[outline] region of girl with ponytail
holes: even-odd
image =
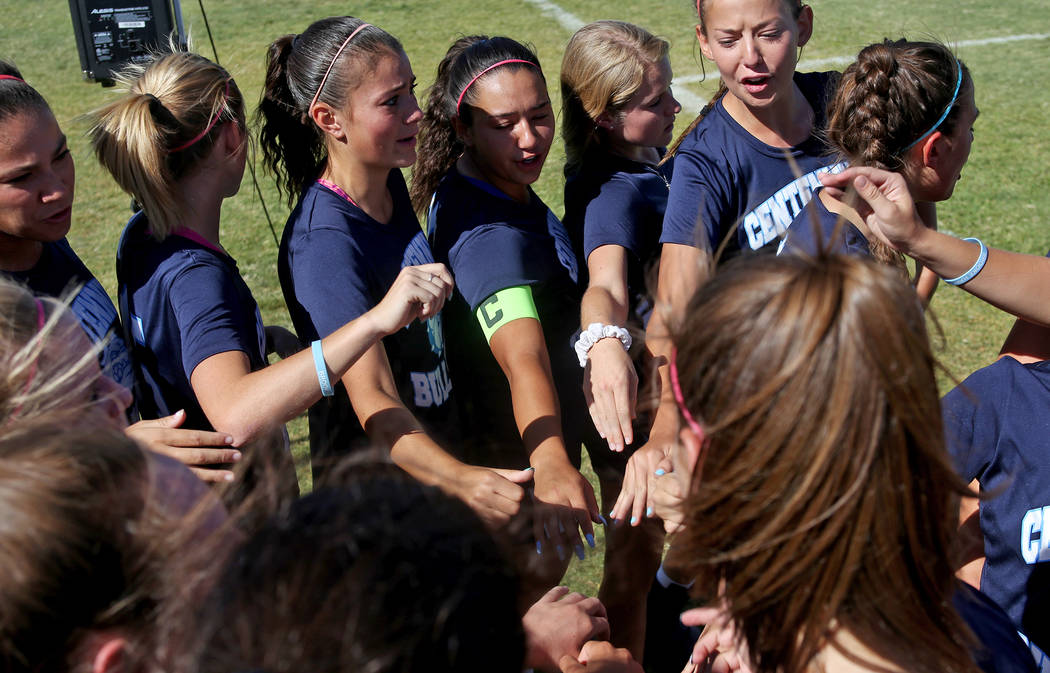
[[[852,166],[865,166],[902,173],[914,200],[922,204],[949,199],[969,154],[977,112],[973,81],[966,66],[943,45],[930,42],[911,42],[903,39],[870,45],[860,52],[857,59],[844,73],[829,107],[828,144]],[[795,218],[782,247],[783,251],[801,250],[814,253],[818,245],[831,245],[832,249],[874,258],[904,269],[903,256],[876,238],[853,205],[853,194],[839,198],[821,189],[807,209]],[[934,286],[920,288],[928,294]]]
[[[334,17],[316,21],[299,35],[279,37],[269,48],[265,89],[258,113],[265,159],[294,208],[285,227],[279,258],[280,281],[297,334],[304,342],[327,336],[343,323],[371,311],[406,265],[434,263],[429,247],[411,204],[401,169],[413,165],[420,113],[414,92],[415,81],[411,65],[400,43],[384,30],[353,17]],[[394,462],[417,478],[461,498],[492,526],[504,525],[517,511],[525,492],[518,482],[529,480],[530,472],[489,470],[453,458],[442,446],[455,441],[456,433],[441,318],[436,312],[374,345],[335,383],[335,394],[310,408],[311,457],[315,479],[322,478],[327,463],[368,441],[389,448]]]
[[[445,316],[449,362],[469,450],[478,462],[517,468],[534,467],[534,551],[542,556],[546,581],[558,580],[574,546],[579,557],[585,553],[580,532],[592,543],[593,522],[601,521],[592,488],[578,470],[581,442],[587,438],[597,473],[614,480],[623,470],[591,425],[581,391],[582,371],[569,342],[578,328],[580,291],[576,260],[565,228],[529,186],[538,179],[554,137],[554,116],[539,60],[531,50],[507,37],[470,36],[456,40],[440,63],[421,124],[421,160],[413,174],[412,201],[420,213],[428,208],[428,230],[436,259],[450,265],[458,288]]]
[[[184,407],[188,426],[227,432],[236,446],[250,440],[265,428],[291,419],[331,390],[330,375],[341,376],[374,342],[420,317],[426,318],[438,311],[451,287],[447,273],[437,265],[408,268],[400,275],[383,302],[360,320],[352,321],[306,350],[267,367],[263,327],[255,300],[220,239],[220,216],[223,200],[237,193],[245,165],[247,143],[242,93],[224,69],[193,53],[177,52],[131,68],[121,76],[126,95],[93,113],[92,141],[99,160],[142,208],[127,224],[118,251],[119,296],[123,320],[140,378],[140,401],[161,415]]]

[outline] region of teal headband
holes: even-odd
[[[952,97],[943,112],[934,124],[928,130],[907,146],[906,146],[902,152],[906,152],[933,133],[944,122],[957,100],[961,87],[963,77],[962,68],[960,62],[956,59],[957,73],[957,80]]]

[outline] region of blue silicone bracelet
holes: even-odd
[[[962,240],[978,243],[979,247],[979,256],[971,268],[960,276],[950,279],[945,279],[946,283],[957,286],[964,284],[980,273],[983,269],[987,261],[988,255],[988,250],[984,243],[980,240],[973,237],[969,237]]]
[[[324,359],[321,342],[319,339],[312,342],[311,346],[317,377],[321,392],[324,397],[331,397],[335,394],[328,375],[327,366]]]

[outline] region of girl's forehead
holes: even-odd
[[[0,160],[13,159],[25,153],[43,151],[50,153],[55,150],[62,133],[52,113],[45,108],[28,108],[0,120]]]

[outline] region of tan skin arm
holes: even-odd
[[[240,446],[275,424],[287,422],[322,397],[311,352],[307,348],[295,355],[253,372],[247,355],[240,351],[229,351],[210,356],[195,367],[190,377],[190,383],[201,407],[216,430],[227,433],[234,438],[234,445]],[[453,285],[451,275],[442,264],[404,268],[380,304],[321,341],[330,380],[342,376],[361,355],[380,339],[417,318],[426,318],[439,312]]]
[[[534,494],[537,500],[534,528],[535,539],[546,549],[582,547],[579,530],[593,540],[593,522],[600,521],[596,500],[591,486],[569,460],[562,435],[560,411],[545,340],[540,323],[536,318],[518,318],[498,327],[490,341],[490,348],[509,382],[515,420],[531,464],[534,469]]]
[[[584,373],[584,394],[592,420],[601,437],[606,439],[612,451],[622,451],[625,446],[633,442],[632,420],[636,417],[637,375],[631,358],[618,339],[610,337],[600,340],[591,347]],[[629,304],[627,280],[627,249],[618,245],[604,245],[593,250],[587,259],[590,281],[581,303],[581,324],[584,328],[593,323],[625,327]]]
[[[496,470],[468,465],[452,457],[426,433],[411,411],[404,406],[398,394],[383,343],[376,343],[366,351],[342,378],[355,411],[370,438],[377,443],[390,449],[392,461],[422,483],[439,487],[447,493],[464,501],[493,529],[504,525],[519,511],[524,494],[522,483],[531,480],[532,471]]]
[[[668,370],[672,348],[667,318],[683,311],[700,283],[702,251],[692,246],[666,243],[662,247],[657,293],[657,304],[650,318],[646,339],[659,379],[659,403],[648,442],[632,455],[625,472],[624,485],[611,514],[616,521],[628,520],[631,525],[640,525],[643,516],[652,516],[654,509],[652,495],[655,491],[655,473],[661,461],[669,455],[677,440],[678,426],[678,411],[671,391]]]

